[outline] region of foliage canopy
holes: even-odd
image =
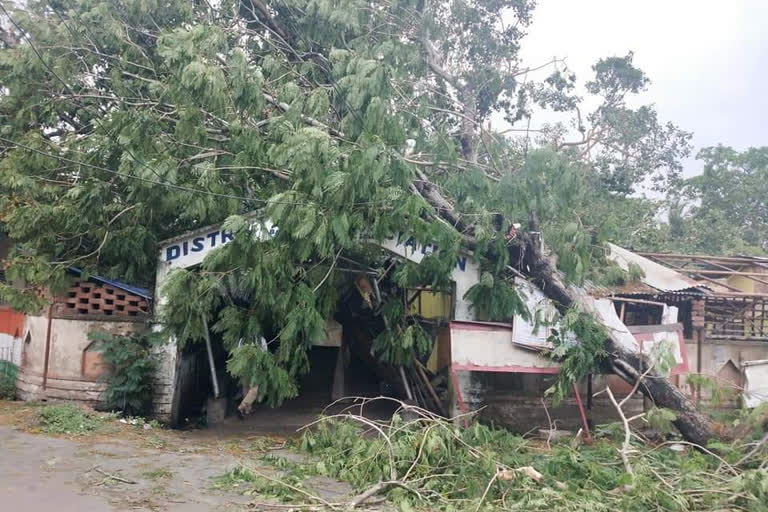
[[[543,79],[519,60],[520,48],[535,5],[532,0],[357,0],[225,1],[220,2],[85,0],[37,0],[11,12],[0,52],[0,220],[15,245],[6,266],[8,277],[32,285],[62,282],[65,267],[77,263],[88,270],[148,284],[154,275],[156,242],[181,232],[224,220],[236,240],[207,258],[199,270],[175,272],[165,291],[170,301],[163,312],[166,329],[182,342],[200,341],[207,317],[232,355],[228,369],[247,383],[256,384],[257,374],[271,376],[278,385],[268,393],[273,404],[294,393],[293,379],[308,368],[307,351],[349,283],[338,269],[342,253],[376,269],[384,257],[367,243],[398,234],[441,247],[418,267],[400,262],[390,278],[399,286],[445,285],[458,256],[470,249],[485,271],[483,285],[469,296],[488,317],[506,317],[526,311],[507,273],[507,227],[518,222],[542,231],[559,258],[559,267],[574,282],[597,277],[605,261],[602,240],[646,223],[654,207],[630,196],[647,181],[661,188],[679,181],[680,159],[688,153],[689,134],[659,120],[652,106],[630,107],[626,98],[641,91],[649,80],[628,55],[599,60],[586,87],[599,106],[587,113],[575,91],[576,77],[558,60],[542,66]],[[491,116],[500,112],[513,127],[526,121],[534,108],[550,108],[573,115],[573,126],[545,126],[538,138],[513,136],[488,128]],[[379,354],[397,363],[424,347],[423,335],[404,311],[388,325],[393,334],[380,338]],[[244,214],[258,209],[281,229],[272,239],[261,240]],[[20,305],[27,296],[3,284],[2,295]],[[252,348],[261,337],[280,340],[265,353]],[[451,204],[435,205],[436,189]]]

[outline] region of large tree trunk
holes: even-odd
[[[510,261],[517,262],[516,270],[530,279],[554,304],[562,314],[570,307],[576,305],[593,314],[596,320],[605,326],[609,336],[606,342],[606,349],[609,353],[610,369],[633,387],[649,366],[649,362],[639,351],[635,339],[616,315],[611,306],[610,310],[587,294],[584,290],[566,283],[561,272],[557,270],[553,257],[545,252],[537,228],[537,220],[533,216],[530,220],[531,228],[530,232],[518,232],[510,245]],[[674,423],[682,435],[687,441],[701,445],[716,437],[712,422],[707,416],[698,412],[691,401],[665,377],[651,369],[637,388],[657,406],[673,410],[677,416]],[[461,217],[422,172],[418,171],[420,181],[415,188],[435,209],[443,222],[448,222],[457,229],[471,248],[475,247],[472,226],[463,224]]]
[[[532,280],[563,314],[571,305],[578,305],[595,316],[596,320],[606,326],[609,338],[606,342],[606,348],[610,355],[610,369],[633,386],[649,366],[649,362],[638,350],[633,337],[612,310],[604,314],[598,306],[596,301],[582,290],[567,284],[553,262],[553,258],[545,253],[538,236],[530,233],[521,233],[518,238],[518,243],[512,246],[511,250],[522,264],[519,270],[529,276]],[[665,377],[651,370],[637,388],[657,406],[673,410],[677,416],[674,423],[684,438],[690,442],[702,445],[716,437],[712,422],[708,417],[698,412],[691,401]]]

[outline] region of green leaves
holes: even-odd
[[[559,403],[564,397],[571,393],[573,384],[588,374],[597,371],[602,363],[608,356],[605,347],[608,334],[603,326],[597,322],[593,316],[576,308],[570,308],[565,314],[559,318],[551,330],[551,334],[548,341],[554,345],[554,349],[550,355],[558,361],[560,366],[557,382],[545,392],[551,395],[555,403]]]
[[[203,320],[203,316],[216,309],[222,302],[222,297],[217,293],[219,285],[214,275],[201,276],[196,272],[185,269],[177,269],[170,274],[161,291],[162,295],[169,298],[168,303],[159,308],[158,312],[166,339],[173,339],[182,346],[190,342],[198,342],[204,339],[205,326]]]
[[[259,387],[259,396],[266,399],[268,404],[272,407],[278,406],[285,400],[295,397],[298,393],[298,389],[292,376],[284,369],[278,365],[272,353],[262,347],[258,344],[248,343],[233,349],[227,362],[227,370],[231,375],[240,379],[243,384],[249,387]]]
[[[421,359],[429,353],[433,345],[433,339],[416,323],[404,326],[399,323],[390,330],[384,330],[373,340],[373,349],[378,358],[384,362],[397,366],[412,366],[415,359]]]
[[[673,422],[678,418],[674,411],[664,408],[652,407],[645,412],[645,418],[653,429],[664,434],[676,432]]]
[[[512,321],[513,317],[518,315],[526,319],[530,318],[530,313],[518,289],[501,279],[495,279],[491,273],[486,271],[482,273],[480,281],[468,289],[464,297],[472,303],[473,307],[481,319],[489,321],[508,322]]]
[[[157,42],[157,54],[164,59],[167,65],[175,67],[181,64],[186,64],[196,59],[215,59],[217,55],[227,50],[227,43],[223,31],[214,25],[206,24],[198,24],[193,26],[179,27],[163,35]]]
[[[325,121],[325,119],[328,115],[329,101],[328,93],[322,88],[318,88],[311,93],[307,99],[304,112],[305,114],[321,121]]]
[[[607,94],[611,100],[618,101],[628,93],[637,93],[647,86],[650,81],[641,70],[633,66],[633,52],[629,52],[625,57],[611,57],[600,59],[592,68],[595,73],[595,79],[586,84],[587,90],[593,94]]]
[[[415,319],[408,319],[402,303],[398,300],[390,300],[382,306],[382,314],[387,329],[380,332],[373,341],[373,351],[381,361],[397,366],[411,366],[415,359],[424,358],[433,348],[433,339],[421,326]]]
[[[224,73],[216,66],[209,65],[201,61],[196,60],[185,66],[181,74],[181,78],[180,82],[183,87],[188,90],[189,94],[201,100],[203,105],[210,106],[214,111],[218,111],[223,105],[222,96],[225,90],[225,80]]]
[[[254,116],[259,116],[264,106],[263,86],[264,78],[260,68],[254,68],[248,64],[247,56],[241,49],[237,48],[232,53],[230,60],[230,72],[228,76],[231,83],[233,97],[235,106],[243,109]]]
[[[149,412],[152,400],[153,381],[159,360],[159,354],[153,349],[160,339],[151,333],[133,333],[126,335],[116,335],[92,330],[87,336],[93,341],[90,349],[101,353],[102,360],[110,369],[103,374],[102,380],[106,381],[107,387],[102,398],[106,407],[111,410],[117,410],[128,416],[142,416]]]

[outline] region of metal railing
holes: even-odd
[[[706,297],[705,326],[707,338],[718,339],[729,339],[759,341],[768,341],[768,302],[765,298],[749,297],[720,298]]]

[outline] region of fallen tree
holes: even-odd
[[[516,262],[515,269],[533,283],[550,299],[562,315],[570,308],[579,308],[594,315],[596,321],[605,327],[606,339],[605,344],[609,357],[608,366],[610,370],[640,391],[657,406],[673,410],[677,416],[674,423],[686,440],[703,446],[710,440],[716,437],[711,419],[699,411],[685,394],[663,375],[652,370],[653,363],[640,352],[634,339],[621,322],[610,323],[610,316],[601,316],[595,305],[595,301],[583,289],[568,283],[562,272],[557,269],[554,256],[545,249],[535,219],[532,215],[530,231],[518,231],[509,242],[510,261]],[[423,180],[419,187],[420,192],[443,218],[459,228],[471,246],[477,245],[467,233],[472,227],[462,225],[457,215],[434,185]]]
[[[218,479],[250,494],[257,509],[312,508],[323,510],[352,510],[372,505],[383,496],[405,510],[620,510],[624,511],[753,509],[764,499],[765,470],[765,441],[722,443],[720,455],[705,449],[697,452],[685,442],[653,442],[635,440],[643,435],[641,430],[630,433],[629,418],[623,417],[623,434],[608,427],[597,433],[597,442],[582,445],[577,438],[564,438],[544,446],[544,441],[519,436],[475,422],[469,429],[456,429],[454,421],[404,403],[392,422],[373,420],[362,412],[378,399],[351,398],[336,404],[337,413],[323,416],[304,428],[295,448],[311,457],[300,464],[269,455],[261,460],[272,463],[277,474],[246,462]],[[311,483],[317,475],[345,480],[354,488],[348,497],[335,495],[333,502],[313,491]],[[265,502],[267,496],[278,496],[283,503]],[[747,461],[744,465],[732,463],[740,458]]]
[[[673,410],[677,416],[674,423],[686,440],[702,445],[716,437],[711,419],[697,410],[691,401],[682,391],[663,375],[651,370],[653,363],[640,353],[635,342],[624,325],[606,325],[608,336],[606,343],[610,369],[652,401],[656,406]],[[543,253],[542,245],[530,236],[522,238],[528,242],[516,249],[525,252],[525,263],[527,272],[533,281],[554,303],[562,313],[569,307],[577,306],[589,311],[594,311],[594,301],[581,290],[569,285],[563,281],[552,260]]]
[[[664,376],[652,371],[643,377],[645,370],[653,365],[637,350],[636,344],[624,326],[620,325],[607,325],[605,345],[610,358],[609,369],[633,386],[638,385],[638,389],[656,405],[674,410],[677,417],[675,424],[687,440],[703,445],[716,436],[711,419],[697,410],[689,398]],[[554,304],[562,315],[570,308],[576,307],[595,314],[598,323],[605,324],[607,318],[600,318],[592,299],[583,289],[568,283],[562,271],[558,270],[555,255],[544,246],[539,228],[536,210],[529,210],[529,231],[515,231],[514,238],[507,236],[509,257],[515,268],[539,288]],[[438,215],[457,229],[466,243],[473,248],[477,246],[477,241],[472,238],[473,227],[464,223],[461,214],[455,211],[450,201],[441,194],[438,187],[422,172],[417,171],[419,180],[416,184],[417,192],[432,205]],[[471,136],[465,134],[462,138],[462,150],[467,161],[472,159],[473,141]],[[428,59],[431,67],[436,67],[434,52],[430,51],[431,43],[426,41]],[[449,83],[455,83],[445,70],[437,74]],[[618,98],[611,98],[608,103],[615,102]]]
[[[559,60],[526,67],[517,58],[525,27],[531,21],[533,2],[391,1],[234,2],[190,4],[180,0],[157,6],[118,5],[106,0],[80,0],[66,4],[42,2],[5,12],[14,36],[2,47],[0,113],[7,126],[0,139],[3,227],[18,244],[8,260],[6,276],[33,284],[59,283],[69,264],[139,282],[154,274],[156,242],[188,229],[228,219],[226,230],[242,235],[204,261],[201,273],[178,272],[167,288],[166,328],[181,342],[203,341],[208,317],[230,354],[228,371],[275,404],[296,393],[295,379],[308,369],[307,352],[348,284],[339,266],[352,253],[369,268],[382,260],[369,252],[366,242],[399,233],[441,248],[417,269],[400,263],[387,278],[400,287],[446,284],[458,256],[472,251],[491,283],[482,302],[502,318],[527,313],[508,277],[509,270],[539,286],[564,314],[575,306],[595,314],[578,285],[599,275],[604,237],[642,225],[642,206],[629,195],[647,179],[663,185],[678,175],[689,135],[658,120],[652,107],[628,108],[624,97],[642,90],[648,80],[629,55],[599,60],[586,90],[601,101],[595,110],[584,114],[573,76]],[[402,365],[428,346],[425,335],[392,297],[382,308],[389,334],[378,339],[379,356]],[[652,373],[638,387],[659,405],[674,409],[681,433],[696,443],[711,438],[712,427],[668,381]],[[607,327],[611,370],[634,384],[646,363]],[[537,106],[571,114],[578,137],[568,141],[565,127],[530,127],[530,111]],[[281,231],[269,242],[248,235],[250,226],[239,214],[262,208]],[[23,297],[16,288],[0,283],[1,295],[20,304]],[[509,130],[488,128],[493,113],[504,115]],[[262,336],[279,347],[265,351],[254,345]],[[518,231],[513,223],[531,217],[527,230]],[[549,73],[542,81],[532,78],[539,70]],[[540,230],[552,251],[544,251]]]

